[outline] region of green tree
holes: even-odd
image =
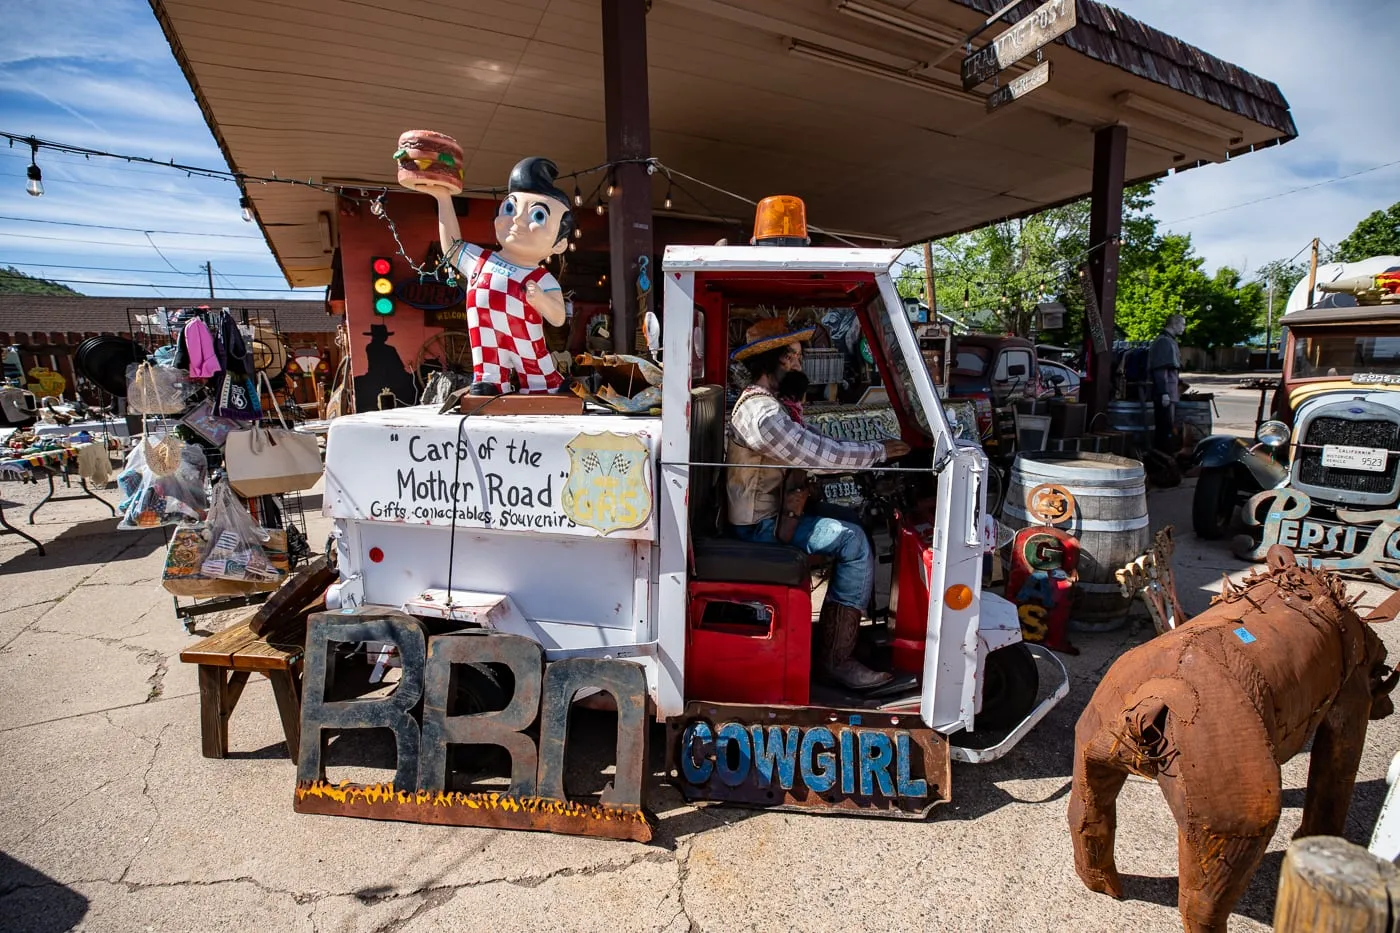
[[[1155,248],[1144,252],[1139,269],[1131,269],[1119,280],[1116,323],[1130,342],[1147,342],[1161,333],[1169,315],[1180,314],[1187,320],[1183,344],[1209,349],[1238,344],[1254,332],[1256,317],[1264,308],[1265,292],[1256,281],[1241,286],[1241,273],[1229,267],[1220,267],[1212,278],[1203,271],[1204,260],[1195,254],[1189,235],[1168,234],[1155,240]]]
[[[53,281],[30,276],[12,267],[0,268],[0,294],[59,295],[79,295],[80,293],[68,287]]]
[[[1400,201],[1385,210],[1375,211],[1359,222],[1352,232],[1340,242],[1332,256],[1333,261],[1344,262],[1354,262],[1380,255],[1400,255]]]

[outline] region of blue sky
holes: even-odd
[[[1335,244],[1366,214],[1400,199],[1400,164],[1332,183],[1334,178],[1400,159],[1400,122],[1384,93],[1400,85],[1400,66],[1386,51],[1400,46],[1400,2],[1389,0],[1120,0],[1115,4],[1130,14],[1278,83],[1292,106],[1302,137],[1282,147],[1168,178],[1158,190],[1157,214],[1171,230],[1190,233],[1210,268],[1225,264],[1250,270],[1273,258],[1288,258],[1315,236]],[[256,228],[241,221],[233,183],[191,177],[166,169],[39,152],[47,195],[36,199],[23,193],[28,150],[0,148],[0,266],[13,264],[30,273],[69,280],[84,294],[192,297],[208,295],[203,263],[213,264],[218,298],[321,297],[320,288],[290,293]],[[6,0],[5,29],[0,34],[0,129],[101,149],[217,167],[225,165],[145,0],[73,0],[48,4]],[[128,231],[64,225],[60,222],[136,228]]]
[[[0,266],[13,265],[30,274],[76,280],[72,286],[85,294],[175,297],[208,296],[204,262],[213,263],[216,296],[223,298],[322,297],[322,288],[290,292],[255,225],[241,221],[237,188],[232,182],[192,177],[167,169],[39,151],[46,195],[35,199],[24,194],[28,147],[0,148],[0,230]],[[0,36],[0,129],[107,151],[143,155],[201,166],[227,168],[150,8],[144,0],[83,0],[41,4],[6,0],[10,11]],[[136,228],[130,232],[70,226],[61,222]]]

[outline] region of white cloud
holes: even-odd
[[[39,0],[11,0],[0,36],[0,65],[8,66],[29,61],[74,58],[107,62],[142,62],[154,50],[148,40],[153,37],[165,47],[158,25],[147,3],[134,0],[72,0],[52,4]]]
[[[1400,159],[1400,125],[1386,118],[1387,102],[1379,90],[1395,88],[1400,71],[1395,58],[1377,51],[1400,43],[1400,23],[1380,7],[1396,11],[1397,3],[1376,4],[1373,0],[1339,0],[1324,5],[1316,0],[1235,0],[1167,3],[1162,0],[1114,0],[1123,11],[1279,85],[1292,110],[1300,137],[1285,145],[1251,154],[1229,163],[1198,168],[1167,179],[1158,187],[1156,213],[1175,231],[1189,233],[1210,268],[1220,265],[1254,269],[1272,259],[1290,257],[1315,236],[1332,245],[1348,234],[1361,218],[1400,199],[1400,166],[1225,211],[1220,210]]]

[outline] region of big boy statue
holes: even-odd
[[[524,158],[512,170],[494,225],[500,248],[488,251],[463,241],[451,198],[463,189],[463,151],[452,138],[428,131],[410,131],[401,136],[396,156],[400,185],[432,195],[437,200],[440,239],[446,261],[454,267],[466,286],[466,311],[473,361],[472,395],[496,395],[513,391],[512,373],[524,393],[559,392],[564,382],[546,345],[542,322],[561,327],[567,316],[560,283],[540,264],[566,249],[574,226],[568,195],[554,184],[559,171],[552,161],[539,157]]]

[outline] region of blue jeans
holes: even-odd
[[[810,554],[831,556],[835,561],[826,596],[827,601],[864,611],[870,600],[873,584],[873,554],[864,530],[857,524],[848,521],[808,514],[799,519],[791,544]],[[775,543],[776,518],[770,518],[751,525],[733,526],[734,535],[743,540],[756,543]]]

